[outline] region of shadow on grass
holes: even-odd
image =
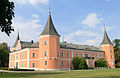
[[[29,72],[31,73],[27,72],[28,73],[23,72],[25,73],[6,73],[0,74],[0,78],[17,78],[26,77],[30,77],[41,76],[45,75],[43,76],[47,76],[50,75],[48,76],[53,75],[62,74],[64,72]]]
[[[92,78],[120,78],[120,76],[106,76],[104,77],[89,77]]]

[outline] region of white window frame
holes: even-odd
[[[47,45],[47,40],[45,40],[44,43],[44,45]]]

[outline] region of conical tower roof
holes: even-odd
[[[49,10],[49,14],[48,19],[46,25],[44,29],[40,35],[53,35],[60,36],[56,30],[52,21],[50,9]]]
[[[104,28],[104,36],[103,40],[101,44],[102,45],[106,44],[113,45],[113,44],[109,38],[106,31],[106,28]]]
[[[18,34],[15,42],[13,46],[13,47],[17,47],[16,46],[18,42],[19,39],[20,41],[19,32],[18,30]]]

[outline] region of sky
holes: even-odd
[[[39,40],[39,36],[46,24],[49,12],[49,6],[51,9],[51,14],[54,25],[59,34],[61,35],[60,40],[63,41],[63,40],[69,43],[73,43],[77,44],[86,45],[99,46],[103,39],[104,31],[104,24],[106,28],[108,35],[112,42],[115,39],[120,39],[120,7],[120,0],[9,0],[12,1],[15,3],[15,19],[14,17],[13,22],[12,26],[14,27],[15,31],[10,34],[10,37],[5,34],[6,33],[0,32],[0,43],[5,42],[7,42],[9,46],[11,46],[12,47],[15,42],[17,36],[18,30],[19,28],[20,38],[23,41],[30,41],[32,40],[37,41]]]

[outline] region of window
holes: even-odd
[[[76,57],[78,57],[78,54],[76,52]]]
[[[103,56],[103,60],[105,58],[104,54]]]
[[[101,58],[101,55],[99,55],[99,58]]]
[[[112,48],[111,47],[110,52],[112,52]]]
[[[111,56],[111,60],[113,58],[112,54]]]
[[[64,53],[61,53],[61,57],[64,57]]]
[[[93,65],[93,62],[91,61],[89,61],[89,65]]]
[[[112,60],[112,65],[114,65],[114,62]]]
[[[82,59],[83,55],[83,54],[81,54],[80,56]]]
[[[96,55],[96,58],[98,58],[98,55]]]
[[[71,65],[70,64],[68,60],[67,62],[67,66]]]
[[[88,57],[88,54],[85,54],[85,57]]]
[[[61,63],[62,67],[64,65],[64,61],[62,61]]]
[[[46,41],[45,39],[44,44],[47,45],[47,40]]]
[[[59,46],[59,40],[57,40],[57,46]]]
[[[48,61],[45,61],[45,67],[48,63]]]
[[[18,59],[18,55],[16,55],[16,59]]]
[[[35,53],[32,53],[32,57],[35,57]]]
[[[59,57],[59,52],[57,52],[57,56]]]
[[[32,63],[32,67],[35,67],[35,63]]]
[[[47,51],[45,51],[44,54],[45,58],[47,55]]]
[[[67,59],[69,57],[69,53],[67,53]]]

